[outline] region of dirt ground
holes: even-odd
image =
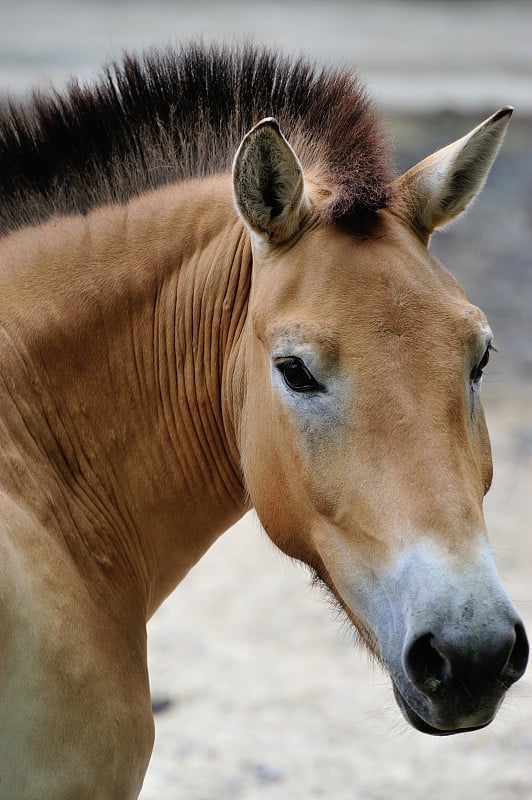
[[[305,571],[277,553],[251,514],[221,538],[153,618],[149,626],[149,659],[156,714],[156,745],[141,797],[145,800],[523,800],[532,799],[532,668],[513,689],[494,723],[483,731],[442,739],[429,738],[410,729],[397,710],[387,677],[359,651],[319,591],[310,589]],[[463,221],[434,239],[433,249],[463,284],[472,300],[485,309],[494,329],[498,352],[489,368],[483,390],[494,453],[495,481],[486,503],[486,516],[500,571],[532,634],[532,157],[530,6],[525,3],[330,3],[327,29],[319,3],[241,3],[39,2],[0,2],[0,93],[23,91],[31,84],[63,79],[70,72],[90,74],[108,53],[201,29],[209,34],[250,33],[328,58],[351,45],[383,104],[396,142],[398,168],[403,168],[462,134],[503,103],[514,102],[519,108],[483,195]]]

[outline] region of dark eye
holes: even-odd
[[[324,387],[316,380],[302,361],[298,358],[294,357],[282,361],[277,364],[277,367],[281,373],[287,386],[294,391],[300,392],[323,391]]]
[[[487,366],[489,362],[490,356],[490,351],[494,349],[490,342],[481,360],[476,367],[472,370],[471,375],[471,382],[478,383],[482,377],[483,371]]]

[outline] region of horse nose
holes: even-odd
[[[523,675],[528,661],[529,647],[527,638],[523,625],[519,622],[513,626],[509,625],[507,629],[488,636],[482,636],[447,637],[442,633],[435,635],[429,632],[418,636],[409,642],[405,648],[403,659],[404,669],[410,681],[423,695],[430,696],[443,692],[458,682],[473,695],[478,696],[479,692],[496,683],[506,690]]]

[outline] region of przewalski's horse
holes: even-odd
[[[153,729],[146,661],[146,620],[218,536],[253,506],[267,533],[283,552],[308,564],[339,602],[369,648],[388,670],[401,711],[416,729],[436,735],[480,728],[492,720],[507,689],[525,670],[528,646],[522,623],[498,578],[486,537],[481,501],[491,482],[490,447],[480,400],[480,385],[493,342],[485,315],[469,303],[458,284],[426,248],[433,230],[460,214],[483,185],[511,115],[505,107],[470,133],[395,179],[390,171],[385,137],[371,105],[351,73],[325,73],[249,47],[237,52],[192,47],[112,67],[94,88],[71,87],[64,96],[39,97],[27,111],[11,108],[0,120],[0,335],[1,583],[0,797],[4,800],[136,798],[151,753]]]

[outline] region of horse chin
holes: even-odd
[[[476,726],[451,729],[440,729],[432,725],[425,720],[415,711],[411,707],[400,692],[394,682],[393,688],[396,701],[407,722],[415,729],[419,732],[434,736],[447,736],[479,730],[487,726],[491,721]]]

